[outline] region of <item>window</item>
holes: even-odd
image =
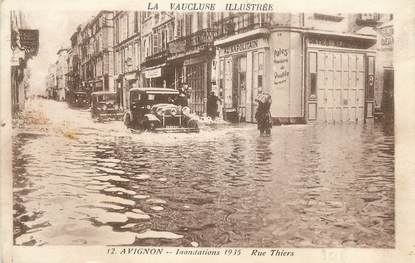
[[[137,33],[138,31],[138,11],[135,11],[134,14],[134,33]]]
[[[310,89],[310,96],[311,98],[315,98],[317,93],[317,53],[311,52],[309,54],[309,63]]]
[[[262,52],[258,53],[258,84],[258,88],[262,88],[263,87],[263,83],[264,65],[264,54],[265,53]]]
[[[264,53],[262,52],[261,51],[258,55],[258,69],[259,71],[263,71],[264,69]]]
[[[168,36],[168,42],[171,42],[173,39],[173,32],[174,28],[173,27],[173,23],[169,23],[168,28],[168,34],[167,32]]]
[[[192,26],[193,14],[186,14],[185,17],[185,35],[189,35],[191,34],[193,30],[192,31]]]
[[[197,27],[198,31],[203,29],[203,14],[202,12],[198,12],[197,15]]]
[[[375,69],[375,59],[373,56],[369,56],[368,59],[368,67],[367,72],[368,70],[367,88],[367,98],[373,99],[374,97],[374,93]]]

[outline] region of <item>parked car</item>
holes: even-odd
[[[129,90],[129,103],[128,108],[124,115],[124,124],[129,128],[152,131],[177,132],[199,132],[198,122],[194,115],[190,114],[190,108],[185,106],[185,107],[175,104],[175,101],[179,93],[176,89],[146,87],[141,87],[139,88],[134,88]]]
[[[104,119],[109,120],[107,119],[121,120],[123,116],[123,112],[120,107],[117,101],[117,93],[109,91],[100,91],[91,93],[91,114],[93,118]]]
[[[88,95],[86,92],[74,92],[70,100],[70,101],[71,106],[73,106],[81,108],[86,108],[90,106],[90,103]]]

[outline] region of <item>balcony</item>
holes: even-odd
[[[160,64],[165,63],[168,55],[168,50],[166,49],[159,52],[145,58],[144,63],[143,61],[142,66],[147,67],[149,67]]]
[[[175,56],[184,55],[190,53],[199,52],[207,49],[213,46],[215,31],[214,29],[203,29],[198,31],[187,36],[182,37],[173,41],[168,44],[168,49],[171,55]]]
[[[363,26],[374,27],[378,25],[380,17],[379,14],[374,13],[376,14],[359,14],[356,19],[356,24],[359,26]]]
[[[219,39],[239,34],[247,32],[252,30],[264,28],[265,29],[269,29],[271,25],[267,18],[265,14],[250,14],[248,15],[239,15],[227,17],[215,22],[214,24],[215,30],[215,39]]]

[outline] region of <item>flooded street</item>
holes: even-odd
[[[14,236],[16,245],[108,245],[234,247],[394,247],[394,133],[385,129],[383,123],[360,125],[307,125],[273,126],[272,137],[260,137],[254,124],[212,126],[202,127],[200,134],[165,134],[133,133],[120,122],[94,123],[88,110],[70,109],[64,102],[40,101],[53,128],[47,131],[34,131],[29,128],[15,129],[13,139]],[[67,136],[57,128],[63,126],[75,135]]]

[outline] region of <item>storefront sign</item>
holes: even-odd
[[[227,54],[235,53],[251,49],[257,48],[258,46],[258,40],[250,40],[252,41],[248,41],[240,43],[227,47],[224,48],[224,53]]]
[[[134,73],[131,73],[127,74],[124,76],[126,80],[135,80],[136,78],[136,74]]]
[[[39,45],[39,30],[19,29],[20,44],[22,48],[24,48],[29,53],[32,55],[36,55],[38,51]]]
[[[380,34],[380,49],[383,50],[389,50],[393,48],[394,39],[393,34],[393,28],[392,26],[388,26],[388,27],[381,28],[379,32]]]
[[[277,88],[284,88],[288,82],[289,80],[289,53],[288,49],[284,48],[275,48],[273,51],[273,61],[274,63],[273,68],[274,82],[274,86]]]
[[[315,37],[311,37],[309,38],[308,39],[308,43],[312,45],[316,45],[323,46],[331,47],[350,48],[364,48],[365,43],[358,39],[349,39],[351,38],[345,39],[335,39],[331,38]]]
[[[150,70],[144,72],[145,76],[145,78],[154,78],[161,77],[161,68],[158,68]]]
[[[22,51],[18,48],[16,47],[14,51],[13,52],[11,59],[11,66],[19,66],[20,64],[20,59],[24,59],[24,51]]]

